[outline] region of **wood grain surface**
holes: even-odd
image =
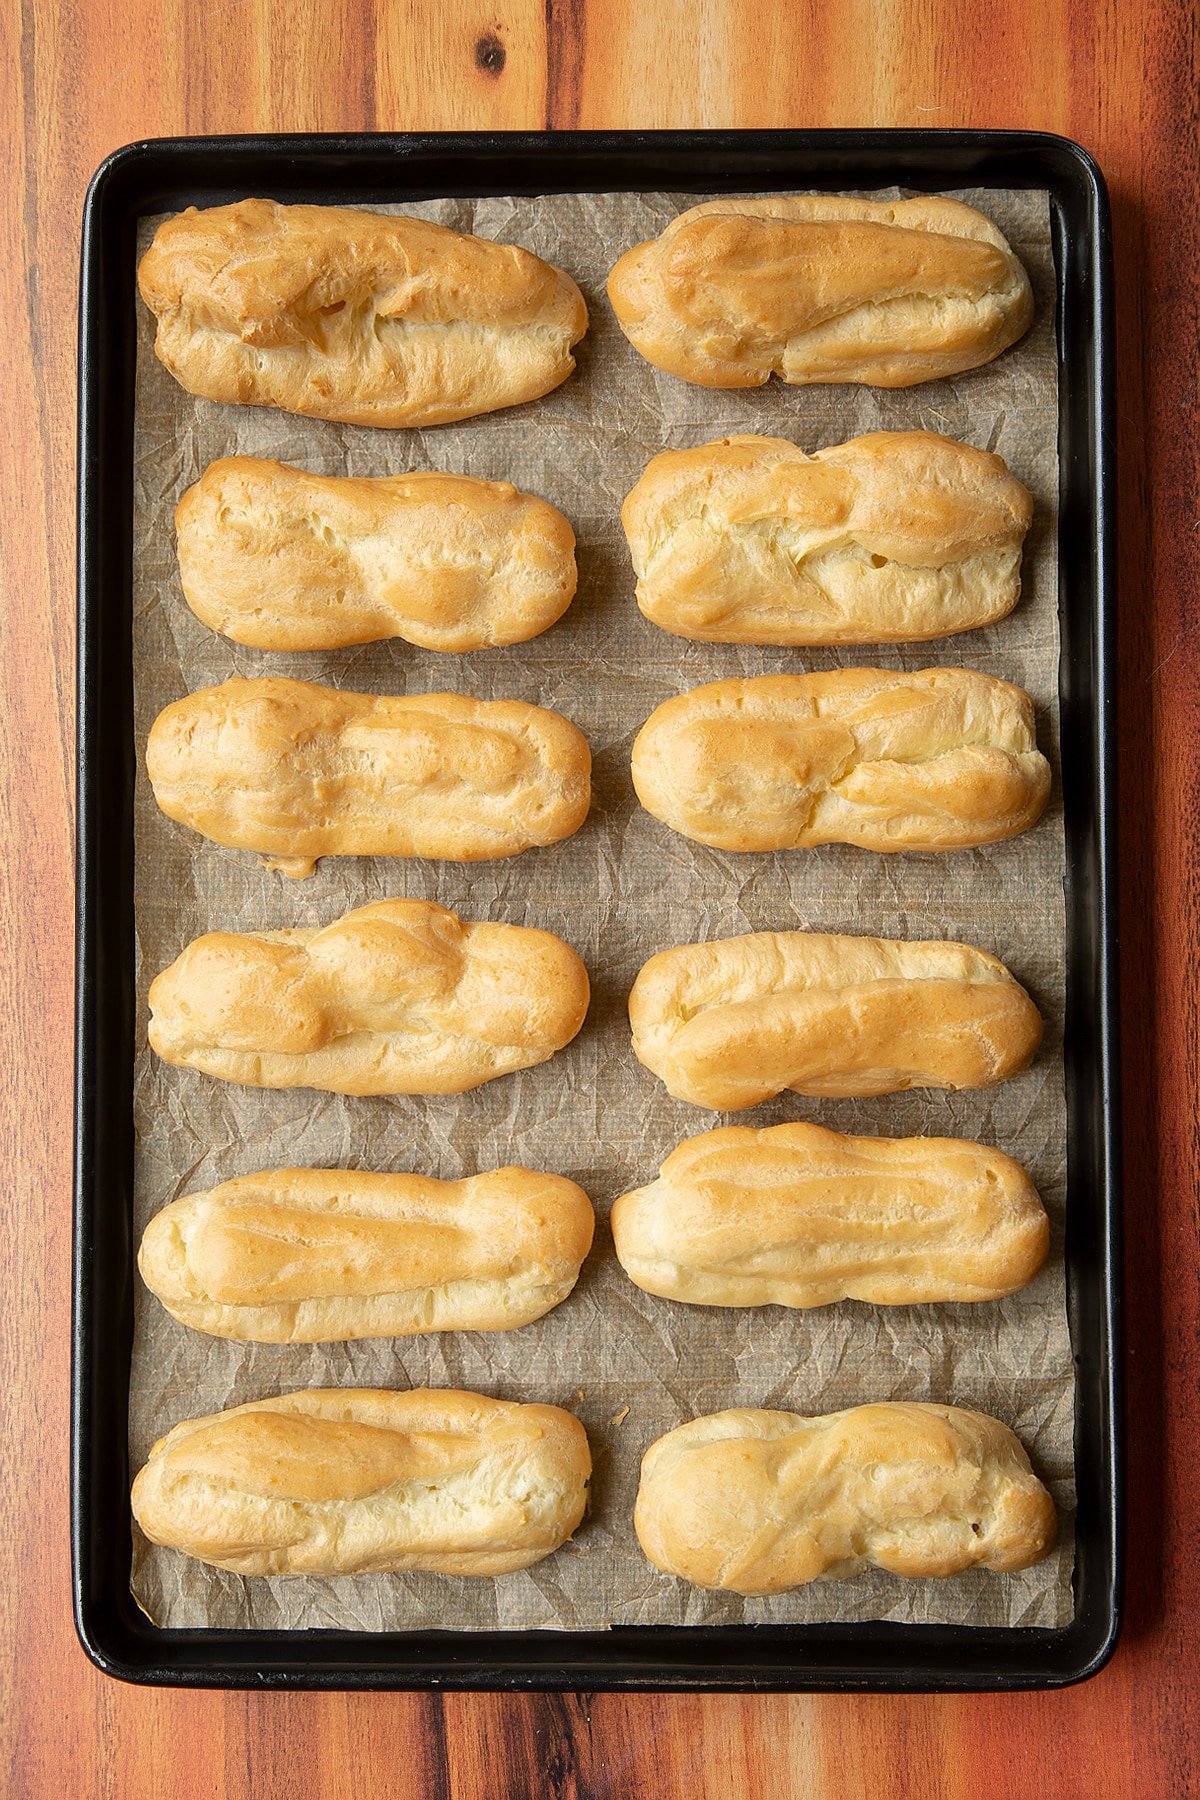
[[[369,1800],[373,1797],[676,1796],[1122,1797],[1157,1800],[1200,1792],[1198,1473],[1200,1442],[1197,831],[1200,724],[1200,503],[1197,496],[1197,10],[1190,0],[997,0],[987,8],[926,0],[427,0],[7,0],[3,12],[2,314],[8,330],[0,444],[4,817],[2,882],[6,1205],[0,1239],[2,1450],[0,1785],[11,1796]],[[1041,128],[1077,137],[1098,157],[1112,187],[1117,251],[1121,578],[1120,754],[1126,1165],[1129,1481],[1127,1626],[1113,1663],[1093,1682],[1063,1693],[1012,1697],[746,1698],[253,1695],[133,1690],[104,1679],[83,1657],[70,1624],[67,1480],[71,1122],[75,313],[80,207],[89,173],[112,148],[141,136],[246,130],[545,127],[956,125]]]

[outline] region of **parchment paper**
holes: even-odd
[[[486,1582],[429,1575],[247,1580],[136,1540],[131,1586],[140,1605],[162,1626],[410,1628],[602,1627],[611,1624],[891,1619],[1053,1627],[1071,1618],[1073,1373],[1064,1312],[1063,838],[1058,776],[1056,534],[1057,410],[1052,258],[1044,193],[962,193],[996,220],[1030,270],[1038,307],[1030,336],[988,368],[896,393],[840,386],[711,393],[655,371],[621,336],[604,297],[604,276],[621,250],[656,233],[697,195],[613,195],[442,201],[401,209],[534,250],[574,274],[592,318],[572,379],[536,403],[430,432],[374,431],[192,400],[154,359],[150,316],[139,306],[134,585],[137,752],[136,881],[139,1029],[143,1045],[148,981],[202,931],[326,923],[356,905],[398,894],[436,899],[464,915],[549,927],[579,948],[595,984],[591,1014],[578,1040],[548,1064],[455,1098],[363,1099],[239,1088],[140,1053],[136,1064],[136,1229],[170,1199],[246,1172],[291,1165],[422,1171],[449,1178],[510,1162],[567,1173],[592,1195],[601,1222],[576,1292],[545,1320],[520,1330],[300,1348],[227,1344],[179,1326],[139,1288],[129,1416],[133,1467],[176,1420],[307,1385],[448,1385],[571,1407],[586,1425],[596,1461],[590,1515],[571,1544],[529,1571]],[[694,1308],[649,1297],[627,1281],[613,1255],[606,1214],[618,1193],[649,1180],[680,1139],[731,1120],[675,1101],[632,1056],[624,1004],[637,968],[660,947],[751,930],[795,928],[967,940],[998,954],[1032,993],[1047,1020],[1046,1042],[1031,1072],[990,1091],[820,1102],[789,1095],[736,1117],[757,1126],[804,1117],[851,1133],[957,1135],[994,1142],[1030,1168],[1054,1221],[1050,1261],[1028,1289],[1000,1303],[885,1309],[852,1302],[804,1313]],[[688,644],[641,619],[618,511],[651,454],[744,430],[784,436],[812,450],[871,429],[926,427],[999,451],[1036,497],[1019,610],[1000,625],[914,648],[797,651]],[[585,827],[568,843],[487,866],[335,858],[297,884],[160,816],[143,775],[146,731],[163,705],[206,683],[271,672],[386,694],[455,689],[483,697],[517,696],[564,711],[588,735],[595,757],[594,805]],[[1036,697],[1040,741],[1055,770],[1054,799],[1038,827],[1014,841],[972,853],[880,856],[846,847],[741,857],[691,845],[637,807],[628,772],[632,737],[653,707],[679,690],[725,676],[838,665],[972,665],[1023,684]],[[1061,1547],[1025,1574],[908,1582],[876,1572],[757,1601],[704,1593],[656,1572],[641,1554],[630,1524],[641,1454],[654,1438],[689,1417],[738,1404],[820,1413],[873,1399],[953,1401],[995,1414],[1017,1430],[1060,1508]],[[277,655],[243,649],[205,629],[183,603],[174,555],[173,506],[214,457],[262,453],[320,472],[368,475],[431,468],[509,480],[558,504],[577,529],[580,586],[566,618],[530,645],[446,656],[391,642],[332,653]]]

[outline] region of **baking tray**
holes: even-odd
[[[1110,226],[1106,190],[1097,166],[1077,144],[1047,134],[922,130],[249,136],[143,141],[114,152],[95,174],[85,201],[80,300],[77,1029],[72,1449],[73,1594],[77,1629],[86,1652],[104,1672],[138,1683],[233,1687],[917,1691],[1058,1687],[1094,1674],[1112,1653],[1119,1627],[1121,1490],[1120,1461],[1119,1139],[1113,769],[1113,521],[1115,517]],[[1078,1499],[1072,1623],[1061,1629],[892,1624],[618,1627],[605,1631],[410,1632],[163,1630],[139,1612],[128,1589],[131,1548],[127,1409],[134,1313],[132,1068],[134,1057],[132,551],[136,227],[140,216],[256,195],[358,204],[505,193],[876,189],[891,185],[919,191],[988,186],[1048,190],[1056,270],[1060,395],[1060,691],[1067,870],[1066,1084],[1068,1128],[1067,1307],[1077,1382],[1074,1455]]]

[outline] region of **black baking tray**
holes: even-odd
[[[131,1682],[225,1687],[916,1691],[1051,1688],[1087,1678],[1109,1658],[1119,1629],[1121,1489],[1118,1082],[1113,759],[1114,392],[1109,208],[1101,172],[1078,144],[1046,134],[982,131],[783,131],[249,136],[145,141],[117,150],[94,175],[85,203],[80,297],[77,1038],[72,1499],[75,1619],[85,1651],[102,1670]],[[1075,1450],[1078,1501],[1073,1622],[1062,1630],[881,1623],[617,1628],[606,1631],[411,1632],[164,1630],[151,1625],[132,1600],[127,1409],[133,1328],[134,756],[131,615],[136,230],[139,216],[252,196],[362,204],[504,193],[869,189],[895,185],[918,191],[991,186],[1046,188],[1051,197],[1060,371],[1060,685],[1067,864],[1068,969],[1065,1044],[1068,1115],[1067,1301],[1077,1383]]]

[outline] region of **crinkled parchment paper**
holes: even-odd
[[[151,318],[139,307],[134,586],[137,751],[136,914],[140,1038],[150,978],[204,930],[321,924],[364,902],[398,894],[436,899],[464,915],[548,927],[578,947],[591,972],[595,997],[581,1036],[551,1063],[454,1098],[363,1099],[239,1088],[139,1053],[136,1068],[136,1226],[173,1198],[246,1172],[291,1165],[417,1170],[448,1178],[511,1162],[567,1173],[593,1196],[601,1223],[576,1292],[545,1320],[509,1334],[443,1336],[300,1348],[227,1344],[177,1325],[144,1290],[139,1293],[129,1413],[133,1466],[177,1419],[309,1385],[450,1385],[571,1407],[586,1424],[596,1462],[590,1515],[571,1544],[531,1570],[488,1582],[423,1575],[320,1579],[243,1579],[136,1540],[132,1585],[140,1605],[163,1626],[408,1628],[597,1627],[615,1624],[886,1619],[1053,1626],[1071,1617],[1073,1374],[1064,1312],[1063,833],[1058,788],[1056,530],[1057,377],[1048,204],[1042,193],[964,193],[998,222],[1030,270],[1038,307],[1032,333],[992,366],[892,394],[847,386],[710,392],[655,371],[622,338],[603,295],[606,271],[623,249],[656,233],[695,196],[615,195],[439,201],[406,209],[464,230],[526,246],[573,273],[587,296],[592,321],[571,380],[535,404],[423,433],[352,428],[190,399],[153,358]],[[615,1263],[606,1217],[615,1196],[650,1179],[679,1140],[729,1120],[675,1101],[632,1056],[624,1005],[638,966],[660,947],[751,930],[792,928],[966,940],[998,954],[1033,994],[1048,1021],[1045,1044],[1031,1072],[990,1091],[818,1102],[789,1095],[737,1117],[755,1126],[802,1118],[856,1133],[959,1135],[995,1143],[1030,1168],[1054,1221],[1049,1264],[1026,1290],[996,1304],[877,1308],[853,1302],[804,1313],[691,1308],[642,1294]],[[928,427],[1001,452],[1037,499],[1019,610],[997,626],[914,648],[796,651],[689,644],[642,620],[618,516],[621,501],[653,453],[745,430],[785,436],[812,450],[876,428]],[[297,884],[160,816],[143,774],[145,736],[158,710],[187,691],[231,675],[288,674],[382,694],[448,690],[528,699],[563,711],[585,731],[595,755],[594,805],[585,827],[568,843],[487,866],[341,858]],[[848,847],[742,857],[691,845],[637,807],[628,772],[632,737],[654,706],[679,690],[724,676],[845,664],[975,666],[1020,683],[1036,697],[1040,740],[1056,771],[1055,798],[1039,825],[1017,840],[970,853],[878,856]],[[703,1593],[656,1572],[641,1554],[630,1523],[642,1452],[683,1419],[738,1404],[817,1412],[899,1397],[957,1403],[993,1413],[1016,1428],[1059,1505],[1063,1537],[1054,1556],[1024,1573],[910,1582],[877,1572],[764,1600]],[[365,475],[434,468],[509,480],[558,504],[577,529],[580,587],[566,618],[531,644],[451,656],[387,642],[338,652],[278,655],[243,649],[208,631],[185,607],[177,575],[172,516],[177,499],[214,457],[261,453],[320,472]]]

